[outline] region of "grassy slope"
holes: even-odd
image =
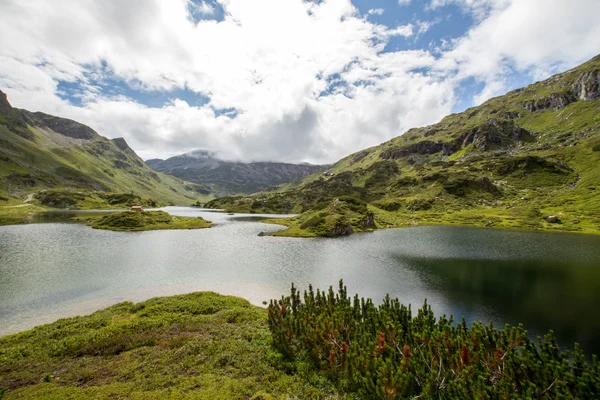
[[[65,319],[21,333],[0,338],[0,393],[4,390],[6,399],[42,398],[47,399],[94,399],[117,398],[157,399],[257,399],[283,398],[330,399],[343,398],[332,394],[330,383],[307,368],[297,374],[286,374],[279,356],[272,348],[264,309],[250,305],[246,300],[206,292],[149,300],[139,304],[121,303],[88,316]]]
[[[137,212],[125,211],[91,219],[87,224],[96,229],[100,229],[118,231],[139,231],[158,230],[181,229],[195,229],[210,228],[212,224],[200,217],[191,217],[173,216],[163,211],[151,211]]]
[[[368,204],[378,228],[407,226],[419,224],[455,224],[595,233],[600,232],[600,109],[600,99],[584,101],[577,98],[578,82],[587,75],[600,73],[600,56],[581,66],[533,85],[490,100],[480,106],[448,116],[438,123],[427,127],[412,129],[402,135],[382,144],[351,155],[338,162],[329,170],[336,175],[329,177],[314,174],[295,184],[283,185],[277,193],[260,193],[252,196],[223,198],[210,202],[210,206],[230,211],[302,213],[299,217],[282,221],[292,229],[277,234],[311,236],[319,232],[300,228],[317,210],[326,210],[332,200],[341,196],[349,196]],[[549,215],[557,215],[562,223],[550,224],[543,218]]]
[[[25,123],[21,121],[22,115],[32,115],[24,111],[14,109],[0,113],[0,213],[4,213],[4,207],[13,205],[26,199],[28,195],[48,189],[61,189],[83,193],[94,199],[94,192],[118,192],[133,193],[141,197],[150,198],[164,204],[176,204],[187,205],[197,200],[206,200],[206,197],[198,192],[199,185],[184,182],[174,177],[154,172],[132,151],[122,139],[111,140],[98,135],[88,139],[74,140],[50,129],[34,118],[27,119]]]

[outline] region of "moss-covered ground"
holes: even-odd
[[[292,371],[277,352],[272,349],[266,310],[252,305],[243,299],[204,292],[166,298],[156,298],[138,304],[122,303],[83,317],[68,318],[21,333],[0,338],[0,398],[11,399],[48,399],[52,400],[75,399],[216,399],[342,399],[334,391],[330,383],[307,366],[297,365]]]
[[[160,230],[183,229],[198,229],[209,228],[212,226],[211,222],[207,221],[200,217],[194,217],[172,216],[168,213],[163,211],[145,211],[141,212],[125,211],[92,218],[88,221],[88,225],[96,229],[100,229],[118,231],[137,231]]]

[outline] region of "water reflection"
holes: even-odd
[[[600,308],[600,268],[588,264],[515,259],[510,260],[437,258],[421,258],[396,255],[396,259],[408,266],[432,289],[441,293],[452,303],[466,307],[472,304],[479,304],[494,312],[489,316],[497,322],[514,324],[523,323],[527,329],[545,332],[552,327],[563,343],[579,342],[586,348],[598,348],[596,342],[600,328],[600,319],[593,317],[589,312]]]
[[[214,228],[188,231],[118,232],[95,230],[81,224],[50,223],[0,227],[0,335],[21,330],[62,317],[88,313],[120,301],[140,301],[151,297],[206,290],[245,297],[255,304],[288,293],[291,282],[304,289],[309,283],[323,289],[343,278],[350,292],[380,301],[387,293],[417,308],[427,298],[435,312],[463,316],[468,320],[493,321],[497,325],[523,323],[532,334],[542,334],[554,328],[562,343],[580,342],[587,351],[600,353],[600,343],[593,342],[600,334],[600,324],[592,314],[600,305],[600,236],[542,233],[455,227],[423,227],[377,231],[338,239],[258,237],[258,233],[276,231],[283,227],[255,221],[262,215],[220,213],[196,208],[168,207],[167,211],[175,215],[200,216],[215,223]],[[43,216],[53,221],[64,221],[78,213],[68,212]]]

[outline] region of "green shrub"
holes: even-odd
[[[274,347],[291,361],[308,361],[338,385],[341,390],[354,393],[361,399],[383,399],[424,398],[460,399],[475,398],[498,399],[533,398],[600,398],[600,366],[595,355],[591,365],[586,364],[584,354],[577,344],[573,353],[559,350],[553,332],[539,340],[539,347],[531,341],[522,326],[500,329],[475,323],[469,328],[464,320],[457,324],[445,316],[435,318],[430,306],[426,304],[414,314],[410,308],[387,296],[382,305],[376,307],[370,299],[349,298],[341,280],[337,295],[330,286],[329,292],[313,291],[311,286],[302,299],[292,284],[291,296],[269,303],[268,319]]]
[[[86,196],[82,193],[68,191],[52,190],[45,190],[47,191],[40,192],[35,195],[35,198],[39,200],[41,204],[51,207],[60,208],[69,208],[74,206],[80,201],[84,200]]]
[[[349,196],[341,196],[337,199],[346,203],[349,209],[355,212],[360,213],[366,213],[367,209],[367,204],[363,201],[359,199]]]
[[[301,226],[302,229],[313,228],[320,225],[325,223],[325,213],[321,212],[321,213],[316,214],[303,223]]]

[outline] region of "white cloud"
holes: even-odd
[[[531,0],[503,5],[498,0],[465,36],[447,44],[433,55],[427,50],[382,51],[393,36],[416,37],[431,27],[431,23],[418,21],[392,28],[367,21],[348,0],[326,0],[318,3],[299,0],[219,0],[224,12],[224,21],[192,20],[189,0],[111,0],[83,1],[5,0],[0,3],[0,88],[8,93],[14,106],[66,116],[88,124],[108,137],[124,136],[143,157],[169,156],[200,147],[237,159],[331,162],[354,151],[386,141],[412,127],[433,123],[451,111],[456,100],[454,90],[462,78],[474,77],[488,84],[476,100],[481,101],[502,90],[506,71],[515,69],[531,71],[540,77],[559,65],[573,65],[597,52],[598,24],[593,20],[600,10],[595,0],[581,0],[578,5],[558,0]],[[147,107],[127,97],[102,90],[96,83],[111,78],[143,91],[166,91],[182,88],[209,97],[209,103],[198,107],[176,99],[159,108]],[[77,107],[59,97],[58,81],[80,82],[83,106]],[[473,12],[483,7],[483,0],[454,0]],[[206,16],[211,14],[211,2],[194,2]],[[237,116],[216,115],[214,109],[236,109]],[[451,0],[437,0],[436,8]]]
[[[476,100],[477,104],[492,96],[502,94],[506,89],[504,76],[511,70],[528,71],[537,79],[543,79],[552,74],[581,63],[597,54],[600,29],[597,18],[600,12],[600,2],[592,0],[582,0],[575,2],[563,0],[529,0],[514,2],[496,7],[486,19],[472,29],[463,37],[455,41],[453,49],[445,53],[439,65],[443,68],[456,68],[459,78],[473,77],[485,83],[486,87]],[[498,4],[507,2],[496,1]]]
[[[370,9],[368,12],[369,15],[383,15],[384,11],[384,9],[380,8],[376,8],[378,9]]]
[[[398,0],[398,4],[402,6],[407,5],[408,5],[413,1],[411,0]]]

